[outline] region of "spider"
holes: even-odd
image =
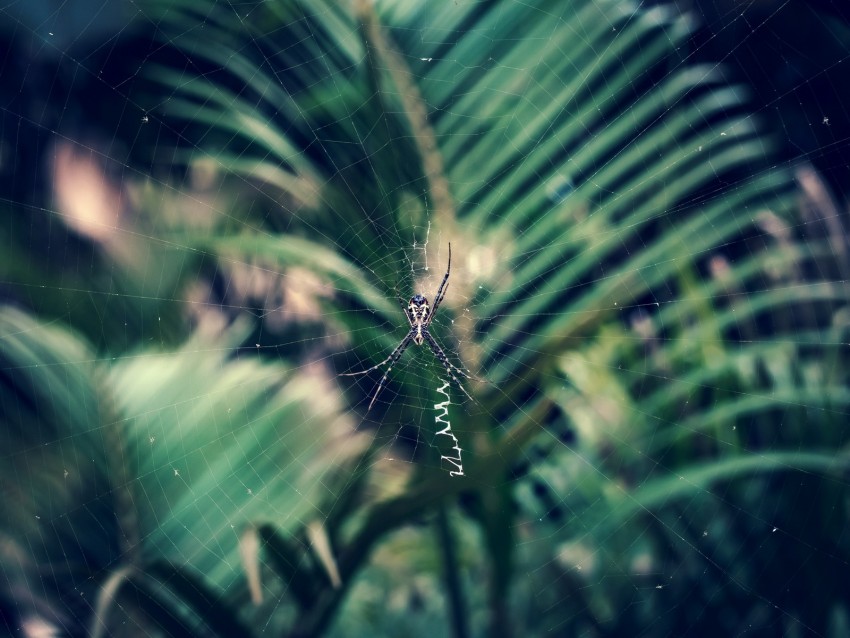
[[[434,355],[442,364],[456,385],[469,399],[473,400],[459,380],[457,374],[469,380],[471,377],[451,363],[438,343],[430,333],[429,328],[444,297],[447,288],[451,265],[451,245],[449,242],[447,271],[436,293],[433,307],[430,306],[427,298],[420,294],[414,295],[405,306],[404,300],[398,298],[410,325],[410,330],[400,343],[384,361],[365,370],[351,373],[344,373],[339,376],[354,376],[368,373],[389,364],[374,393],[367,410],[372,408],[378,395],[383,388],[394,365],[411,343],[420,346],[426,342]]]

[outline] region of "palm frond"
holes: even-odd
[[[306,270],[329,289],[313,316],[326,336],[302,365],[264,360],[244,347],[250,334],[237,328],[214,340],[198,336],[174,354],[141,352],[113,363],[96,362],[73,337],[29,337],[53,332],[7,311],[10,368],[34,374],[32,388],[10,374],[12,392],[54,405],[80,395],[87,410],[34,412],[25,401],[9,432],[27,442],[27,422],[45,420],[48,440],[64,442],[62,431],[100,462],[119,450],[130,473],[115,488],[134,494],[133,517],[120,516],[125,548],[99,562],[98,584],[138,547],[140,565],[160,568],[130,582],[150,613],[160,602],[149,595],[158,579],[174,580],[175,631],[193,632],[209,609],[207,587],[249,600],[238,549],[242,524],[250,525],[250,572],[261,562],[277,575],[249,593],[255,600],[270,592],[284,601],[269,612],[277,626],[315,635],[325,631],[348,592],[359,601],[358,577],[372,549],[392,546],[391,534],[465,491],[464,534],[475,524],[490,568],[487,627],[495,635],[506,626],[509,609],[525,614],[528,632],[664,633],[687,634],[686,617],[712,615],[705,625],[719,634],[785,600],[771,553],[752,540],[752,530],[790,529],[781,546],[800,565],[809,560],[807,534],[794,519],[798,492],[769,486],[791,475],[806,478],[806,495],[825,508],[841,487],[846,439],[837,426],[847,412],[846,319],[840,227],[815,238],[805,237],[793,171],[772,162],[770,137],[749,113],[747,90],[726,84],[718,68],[692,64],[682,53],[695,26],[686,15],[627,1],[358,4],[352,10],[332,2],[261,3],[245,20],[222,3],[159,2],[166,38],[187,53],[188,67],[150,69],[169,95],[161,115],[184,125],[179,161],[210,163],[232,174],[243,196],[204,231],[187,227],[163,233],[163,241],[215,259],[220,272],[247,265],[293,283]],[[380,360],[395,344],[391,332],[416,230],[429,222],[455,246],[457,280],[445,305],[461,359],[489,382],[474,389],[481,409],[469,416],[466,433],[475,442],[463,482],[416,465],[405,488],[388,496],[370,493],[373,446],[330,444],[353,429],[354,405],[329,381],[339,349],[355,348],[357,361]],[[667,600],[687,611],[673,619],[656,599],[634,606],[633,595],[661,565],[682,567]],[[402,424],[413,400],[387,405],[384,423]],[[116,398],[113,418],[95,411],[105,390]],[[14,443],[16,459],[34,453],[27,443]],[[195,598],[188,592],[197,572],[205,576]],[[112,433],[111,448],[100,450],[99,431]],[[89,478],[94,486],[113,477],[103,469]],[[696,611],[687,594],[706,587]],[[236,611],[221,622],[241,623],[249,613]],[[333,400],[317,404],[315,386]],[[337,479],[329,467],[346,460]]]
[[[34,534],[40,541],[28,587],[49,583],[48,594],[56,608],[84,580],[94,601],[94,588],[110,583],[110,574],[130,569],[116,584],[102,609],[105,615],[116,604],[125,609],[129,589],[135,591],[142,615],[153,619],[162,605],[180,619],[178,607],[186,603],[208,623],[212,607],[200,600],[189,600],[201,585],[184,588],[180,582],[197,579],[214,599],[228,592],[237,599],[248,587],[238,555],[239,535],[246,526],[271,521],[291,534],[313,520],[323,520],[351,479],[339,469],[356,460],[362,447],[337,402],[316,399],[316,386],[328,382],[319,366],[296,375],[280,364],[265,363],[254,353],[233,350],[244,337],[245,326],[235,327],[223,336],[200,333],[176,353],[141,352],[110,364],[96,359],[86,345],[61,327],[41,324],[7,307],[1,313],[6,403],[18,407],[4,416],[6,460],[2,474],[4,492],[18,505],[4,509],[4,531],[23,548]],[[42,570],[67,561],[71,567],[47,582]],[[89,626],[85,605],[64,624]],[[165,579],[177,593],[164,596],[152,582]],[[172,572],[156,574],[156,565]],[[193,632],[196,621],[185,621]]]

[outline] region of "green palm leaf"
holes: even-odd
[[[47,329],[8,311],[9,370],[31,370],[38,400],[84,396],[83,407],[44,413],[50,441],[73,440],[97,460],[90,482],[135,495],[110,538],[114,546],[91,578],[109,610],[120,582],[133,591],[148,618],[161,606],[173,610],[174,632],[236,631],[259,625],[256,610],[275,628],[314,636],[328,629],[340,606],[352,627],[388,634],[401,617],[410,616],[410,632],[433,633],[429,616],[392,607],[367,615],[370,590],[406,587],[405,560],[421,560],[433,581],[437,568],[428,547],[364,571],[370,552],[393,546],[423,512],[438,511],[439,554],[458,636],[471,626],[498,636],[512,624],[525,633],[684,634],[698,615],[710,632],[726,634],[772,606],[794,607],[774,584],[784,581],[771,551],[751,539],[753,530],[785,529],[778,547],[801,571],[811,545],[848,560],[832,519],[813,541],[792,515],[800,503],[784,477],[801,477],[805,494],[824,511],[838,500],[847,463],[839,424],[847,409],[845,284],[822,273],[842,272],[831,238],[802,235],[793,172],[772,163],[770,138],[747,112],[747,91],[724,83],[717,69],[694,65],[680,55],[694,26],[686,16],[629,2],[378,3],[263,3],[244,18],[229,4],[159,1],[166,38],[187,52],[196,71],[150,69],[168,96],[161,116],[186,127],[180,161],[213,164],[230,175],[241,196],[202,232],[187,225],[160,237],[187,262],[214,259],[221,274],[254,267],[292,284],[307,270],[328,291],[311,317],[326,337],[306,359],[298,350],[303,334],[282,345],[255,341],[240,325],[216,340],[197,337],[172,354],[145,352],[105,365],[69,336],[33,339]],[[381,362],[404,334],[395,296],[407,293],[423,227],[455,250],[451,288],[437,323],[454,353],[485,382],[471,385],[478,403],[463,419],[465,478],[452,477],[417,458],[397,489],[382,489],[377,435],[369,447],[345,435],[368,400],[329,381],[348,351],[357,362]],[[392,378],[408,400],[384,403],[376,420],[393,431],[411,421],[430,429],[417,405],[432,403],[431,376],[413,373]],[[633,599],[652,573],[681,573],[660,598]],[[461,564],[487,575],[488,591],[462,579]],[[30,416],[23,412],[9,432],[25,443]],[[108,417],[97,412],[104,391],[115,398]],[[464,598],[488,613],[463,615]],[[106,459],[121,455],[117,482]],[[828,612],[805,621],[820,632]],[[102,431],[113,437],[108,450],[92,434]],[[463,516],[450,505],[463,492]],[[155,594],[159,583],[172,583],[164,598]],[[316,383],[331,401],[316,403]],[[9,525],[29,526],[28,511]]]
[[[764,231],[764,215],[794,220],[791,172],[771,166],[769,141],[746,111],[746,92],[724,84],[717,69],[690,65],[676,55],[693,28],[688,19],[659,8],[643,10],[629,2],[496,3],[494,5],[428,7],[399,2],[376,8],[387,27],[358,4],[353,20],[335,8],[291,4],[281,25],[290,42],[309,32],[303,43],[253,65],[188,37],[186,46],[243,81],[251,100],[222,90],[216,81],[192,78],[174,115],[232,132],[251,142],[239,154],[217,153],[223,166],[259,179],[279,166],[293,171],[294,178],[318,183],[318,208],[332,213],[296,214],[290,222],[311,237],[304,243],[315,256],[334,249],[344,261],[329,255],[314,260],[296,248],[303,241],[291,237],[219,236],[201,242],[225,260],[247,261],[258,256],[283,271],[306,262],[343,294],[326,306],[325,320],[348,326],[352,346],[380,362],[399,337],[383,333],[373,311],[391,326],[399,276],[391,267],[399,248],[410,244],[422,215],[409,215],[410,194],[425,190],[437,229],[451,237],[465,280],[455,295],[468,295],[465,315],[473,318],[459,352],[490,382],[477,388],[483,410],[469,426],[488,433],[493,447],[469,462],[473,484],[482,484],[481,498],[507,509],[506,501],[484,496],[514,461],[527,466],[527,445],[546,449],[551,461],[532,465],[530,478],[512,488],[518,496],[537,480],[555,508],[573,512],[575,522],[545,533],[565,541],[602,525],[622,526],[637,510],[663,521],[678,499],[704,500],[713,484],[745,485],[743,477],[779,469],[835,474],[829,451],[800,452],[818,438],[799,430],[764,439],[776,413],[793,415],[799,406],[829,406],[833,416],[843,413],[846,370],[824,385],[814,371],[835,345],[817,341],[846,294],[844,285],[809,278],[802,287],[775,277],[777,255],[792,255],[799,270],[818,271],[834,254],[826,243],[787,241]],[[409,493],[376,509],[352,541],[352,547],[370,547],[386,531],[408,520],[416,502],[455,493],[463,484],[418,471]],[[508,545],[502,526],[512,524],[485,507],[476,515],[493,552]],[[638,477],[642,489],[621,488],[630,507],[597,497],[628,477]],[[579,450],[559,444],[544,426],[562,427],[578,437]],[[322,60],[322,65],[294,67],[278,86],[277,65],[287,60]],[[248,28],[242,37],[275,51],[275,39]],[[753,371],[772,363],[787,379],[780,385]],[[499,258],[483,265],[462,256],[490,248]],[[798,364],[811,369],[818,381],[793,380]],[[799,303],[817,303],[819,311],[796,317]],[[274,129],[263,141],[246,120]],[[306,202],[285,179],[275,185]],[[772,441],[752,449],[753,430],[763,439]],[[164,84],[179,85],[172,73],[160,73]],[[386,421],[404,418],[391,404]],[[558,494],[584,494],[584,505]],[[226,13],[215,13],[217,23],[231,25]],[[447,203],[442,185],[448,184],[454,203]],[[508,586],[496,579],[497,600]],[[768,317],[795,317],[787,326]],[[319,126],[323,135],[302,146]],[[603,599],[578,601],[592,609]],[[456,313],[464,301],[446,300]],[[524,25],[523,38],[514,37],[516,25]],[[496,566],[509,559],[492,554]]]
[[[311,521],[324,520],[350,479],[339,473],[361,446],[351,434],[352,426],[333,401],[316,401],[316,384],[327,383],[320,369],[295,375],[282,365],[265,363],[248,351],[235,356],[234,345],[244,338],[245,326],[232,328],[222,337],[201,334],[174,353],[141,352],[111,364],[98,360],[80,340],[58,327],[45,326],[8,307],[0,312],[6,404],[19,406],[4,417],[7,457],[2,473],[4,489],[11,498],[13,486],[21,490],[16,505],[5,510],[3,523],[10,542],[26,548],[28,536],[40,538],[43,549],[34,559],[44,565],[67,558],[71,570],[51,581],[56,606],[82,580],[92,601],[97,587],[103,585],[97,618],[88,620],[85,605],[75,611],[75,621],[102,632],[125,616],[135,597],[144,616],[142,626],[157,626],[162,615],[173,614],[182,631],[195,631],[201,619],[219,632],[242,622],[221,603],[203,602],[229,591],[235,601],[247,591],[246,574],[238,548],[245,526],[273,520],[277,529],[293,535]],[[33,588],[39,588],[36,566],[21,576]],[[47,455],[32,440],[49,441]],[[216,588],[198,598],[198,587]],[[37,471],[32,464],[34,453],[40,458]],[[34,413],[22,409],[27,405],[39,407]]]

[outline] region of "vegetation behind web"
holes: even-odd
[[[847,215],[809,163],[777,161],[783,139],[759,114],[747,89],[698,56],[699,27],[687,14],[624,2],[367,3],[283,2],[240,5],[163,0],[139,5],[159,41],[141,50],[142,73],[108,100],[146,131],[124,156],[80,134],[51,140],[49,191],[32,201],[23,190],[3,203],[0,398],[2,409],[2,613],[10,634],[40,619],[67,635],[545,635],[646,636],[733,634],[842,636],[849,626],[847,537],[848,277]],[[476,401],[451,406],[452,431],[463,448],[463,476],[452,476],[431,448],[443,368],[410,350],[364,422],[375,378],[358,383],[337,374],[381,362],[403,337],[405,320],[396,298],[416,292],[426,231],[433,275],[446,239],[455,247],[451,284],[433,328],[453,359],[482,379],[467,386]]]

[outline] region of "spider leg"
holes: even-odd
[[[432,352],[435,346],[439,352],[435,352],[435,354],[439,359],[441,355],[445,360],[444,365],[450,366],[453,370],[466,379],[470,380],[481,381],[459,367],[452,364],[433,336],[428,332],[426,338],[433,343]],[[428,346],[432,346],[430,342]]]
[[[387,363],[389,363],[385,373],[378,384],[367,409],[367,411],[371,409],[378,395],[383,388],[393,367],[411,342],[414,332],[412,329],[391,354],[388,358],[376,365],[365,370],[353,373],[345,373],[338,376],[353,376],[367,373],[380,367]]]
[[[383,388],[393,367],[411,342],[413,335],[413,331],[410,331],[391,356],[387,369],[380,381],[375,391],[368,407],[367,411],[371,409],[378,395]]]
[[[412,327],[415,325],[409,313],[408,303],[404,301],[401,297],[398,297],[400,304],[404,314],[408,321],[410,326]]]
[[[369,368],[360,371],[348,373],[339,373],[338,376],[356,376],[366,374],[374,370],[379,368],[389,361],[396,352],[397,348],[384,361]]]
[[[447,271],[438,289],[433,306],[429,314],[429,321],[435,315],[438,308],[444,297],[447,290],[447,283],[449,278],[451,265],[451,245],[449,241],[448,248],[448,260]]]
[[[433,337],[427,331],[423,331],[426,340],[434,355],[443,365],[457,386],[470,400],[475,401],[463,386],[455,373],[469,379],[473,378],[455,366],[450,362],[442,349]]]

